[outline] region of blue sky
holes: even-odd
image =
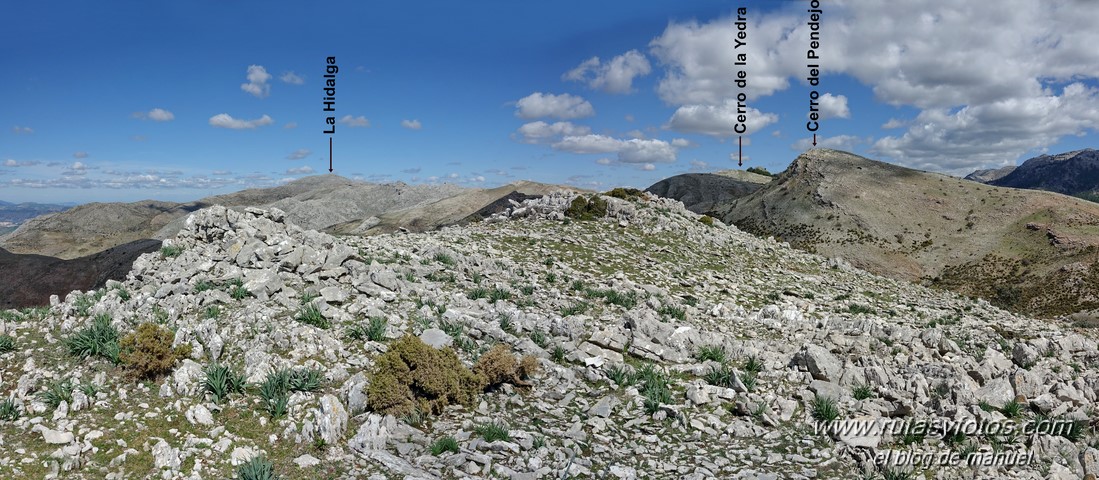
[[[622,185],[643,188],[664,177],[689,171],[710,171],[736,167],[734,57],[735,7],[748,7],[749,134],[745,136],[747,164],[779,171],[809,146],[805,125],[809,87],[804,84],[808,1],[734,3],[698,0],[671,2],[518,2],[512,1],[334,2],[7,2],[0,11],[0,200],[51,202],[185,200],[327,172],[327,145],[321,99],[326,56],[337,58],[335,173],[368,181],[451,182],[467,186],[493,186],[524,179],[602,189]],[[1099,122],[1099,29],[1099,10],[1081,0],[979,2],[839,0],[823,2],[821,107],[827,117],[818,132],[821,144],[908,166],[955,174],[1014,163],[1036,155],[1093,147]]]

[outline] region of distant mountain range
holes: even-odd
[[[966,179],[997,186],[1050,191],[1084,198],[1095,201],[1099,198],[1099,150],[1091,149],[1085,149],[1054,155],[1044,155],[1029,159],[1017,167],[1006,167],[994,170],[979,170],[967,176]]]
[[[900,279],[921,282],[988,299],[1004,307],[1043,316],[1052,316],[1099,308],[1099,264],[1095,263],[1099,244],[1099,204],[1047,192],[989,186],[939,174],[913,170],[834,150],[816,149],[802,155],[772,181],[753,192],[714,207],[716,217],[757,235],[776,237],[795,246],[830,257],[840,257],[859,268]]]
[[[17,226],[32,218],[49,213],[60,212],[69,209],[73,205],[57,204],[44,204],[27,202],[18,204],[4,201],[0,201],[0,226],[7,224]]]

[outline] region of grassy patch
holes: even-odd
[[[119,361],[120,348],[119,343],[119,331],[111,325],[111,317],[104,314],[96,317],[90,326],[78,331],[72,336],[66,339],[65,342],[70,354],[83,358],[100,356],[107,359],[116,365]]]

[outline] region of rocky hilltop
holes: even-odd
[[[726,172],[712,173],[691,173],[678,175],[664,179],[652,185],[645,190],[655,195],[681,201],[690,211],[701,214],[713,214],[722,206],[758,190],[772,178],[744,171],[731,170]]]
[[[1099,246],[1099,204],[1054,193],[989,186],[939,174],[913,170],[835,150],[815,149],[801,155],[773,181],[759,190],[724,206],[718,217],[756,235],[777,237],[798,247],[830,257],[843,257],[859,268],[900,279],[921,282],[992,300],[998,305],[1033,315],[1052,316],[1099,309],[1099,268],[1094,259]]]
[[[1076,479],[1099,472],[1093,425],[1099,383],[1095,323],[1066,324],[1025,318],[976,300],[875,275],[701,218],[676,201],[641,195],[626,200],[562,192],[520,202],[482,222],[425,233],[342,238],[299,228],[279,209],[233,209],[217,206],[194,212],[161,251],[140,256],[127,278],[97,291],[71,293],[46,308],[3,312],[0,327],[0,472],[2,478],[273,478],[469,478],[899,478]],[[857,433],[813,430],[840,421],[875,425],[948,421],[1005,427],[1043,420],[1063,427],[1052,433],[963,435],[908,429]],[[999,454],[1001,466],[911,467],[873,460],[915,449],[981,459]]]

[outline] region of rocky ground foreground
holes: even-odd
[[[207,208],[191,215],[182,231],[160,251],[139,257],[126,281],[95,292],[75,292],[45,308],[2,312],[0,326],[0,478],[601,478],[961,478],[1080,479],[1099,473],[1094,422],[1099,382],[1094,325],[1025,318],[993,308],[988,303],[867,274],[838,261],[803,253],[689,212],[678,202],[644,195],[588,200],[563,192],[526,202],[484,222],[422,234],[336,238],[290,225],[279,210]],[[535,358],[539,369],[488,382],[483,360],[502,351]],[[393,354],[421,341],[431,346],[423,358],[458,358],[450,368],[411,358],[395,363]],[[439,390],[475,388],[476,396],[437,396]]]

